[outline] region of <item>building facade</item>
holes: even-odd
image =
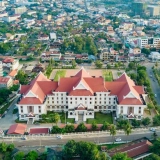
[[[105,82],[103,77],[91,77],[83,67],[75,76],[62,78],[57,82],[48,79],[41,73],[28,85],[22,85],[20,88],[20,98],[17,104],[19,111],[19,119],[26,121],[32,120],[32,121],[41,119],[41,115],[47,113],[47,111],[63,112],[68,112],[68,118],[74,118],[77,122],[80,116],[83,117],[83,121],[85,121],[89,118],[94,118],[94,112],[102,112],[107,113],[114,112],[117,117],[123,117],[127,119],[134,119],[132,118],[141,119],[143,116],[143,111],[146,106],[145,100],[146,94],[142,86],[136,86],[132,80],[125,73],[121,75],[118,79],[112,82]]]

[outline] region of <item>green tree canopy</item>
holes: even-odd
[[[126,153],[116,153],[112,158],[112,160],[132,160],[132,159],[128,157]]]
[[[38,153],[35,151],[31,151],[27,154],[26,159],[27,160],[36,160],[38,157]]]
[[[76,131],[79,132],[86,132],[87,130],[87,128],[84,123],[81,123],[77,126]]]
[[[71,141],[68,141],[64,147],[63,151],[64,155],[65,158],[69,160],[74,156],[76,156],[78,154],[77,149],[77,143],[73,140],[69,140]]]
[[[151,121],[149,117],[144,118],[142,119],[142,123],[144,126],[148,126],[151,122]]]
[[[19,152],[16,154],[14,158],[16,159],[14,160],[23,160],[24,156],[25,156],[24,152],[20,151],[22,152]]]
[[[69,124],[65,126],[65,132],[67,133],[71,133],[75,131],[74,126],[75,125],[71,124],[69,126]]]
[[[98,60],[95,62],[95,66],[98,68],[102,68],[103,64],[100,60]]]

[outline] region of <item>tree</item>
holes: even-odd
[[[87,131],[87,127],[83,124],[85,123],[81,123],[77,126],[76,131],[79,132],[86,132]]]
[[[151,154],[151,155],[143,159],[146,160],[160,160],[160,156],[159,156],[155,154]]]
[[[150,110],[154,108],[153,104],[149,103],[148,102],[147,107],[149,110]]]
[[[92,124],[92,130],[95,131],[96,131],[98,127],[97,128],[97,123],[94,121]]]
[[[134,119],[132,121],[132,126],[137,127],[139,127],[141,123],[141,121]]]
[[[25,156],[24,152],[20,151],[22,152],[18,152],[15,156],[14,159],[17,160],[23,160],[24,156]]]
[[[102,68],[103,64],[100,60],[98,60],[95,62],[95,66],[98,68]]]
[[[145,48],[142,48],[141,53],[143,53],[147,55],[151,54],[150,53],[150,50]]]
[[[57,124],[60,119],[60,115],[58,113],[54,113],[54,123],[56,123],[56,126]]]
[[[19,69],[18,73],[15,78],[18,80],[19,80],[20,84],[24,85],[22,84],[28,84],[27,76],[28,78],[28,76],[24,71],[20,70]]]
[[[64,132],[64,129],[62,128],[57,127],[59,126],[53,126],[51,130],[52,135],[53,134],[62,133]]]
[[[123,129],[126,135],[129,136],[130,135],[132,131],[132,127],[130,123],[128,122],[127,124],[123,126]]]
[[[26,159],[27,160],[36,160],[38,157],[38,153],[35,151],[31,151],[27,154]]]
[[[14,144],[9,144],[7,147],[7,151],[11,151],[10,152],[14,150],[15,146],[14,148]]]
[[[107,130],[109,126],[109,123],[105,121],[102,126],[101,129],[102,130]]]
[[[141,122],[144,126],[148,126],[151,122],[150,118],[146,117],[147,118],[143,118]]]
[[[160,125],[160,115],[157,115],[153,117],[153,125],[158,126]]]
[[[76,68],[76,64],[75,60],[72,60],[72,67],[75,68]]]
[[[123,129],[123,128],[128,122],[128,120],[120,119],[119,119],[117,123],[117,127],[121,129]]]
[[[77,143],[77,149],[80,156],[80,159],[83,160],[98,160],[99,156],[99,152],[97,146],[98,145],[93,144],[95,143],[81,141]]]
[[[112,124],[109,126],[110,134],[112,136],[112,140],[116,134],[116,126],[113,124]],[[114,142],[114,141],[113,140],[113,142]]]
[[[99,158],[98,160],[107,160],[107,156],[105,152],[101,152],[103,153],[100,153]]]
[[[128,66],[130,69],[134,69],[135,67],[135,63],[134,62],[130,62]]]
[[[159,156],[160,156],[160,151],[159,153],[160,149],[160,138],[158,138],[153,144],[150,148],[150,151]]]
[[[128,157],[126,153],[117,153],[113,155],[112,160],[132,160],[132,159]]]
[[[7,151],[7,147],[8,147],[6,143],[2,142],[1,144],[0,142],[0,148],[1,152],[6,152]]]
[[[72,159],[72,157],[77,155],[77,143],[73,140],[69,140],[71,141],[68,141],[64,147],[63,151],[64,157],[68,160]]]
[[[65,128],[65,132],[67,133],[71,133],[75,131],[74,126],[75,125],[70,124],[72,125],[66,125]]]

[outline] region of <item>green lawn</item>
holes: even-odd
[[[67,118],[68,117],[68,113],[66,113],[66,124],[67,122],[71,123],[74,123],[75,121],[75,119],[73,118]],[[65,113],[59,113],[61,121],[61,123],[65,123]]]
[[[101,146],[106,146],[107,148],[107,150],[117,147],[123,145],[121,144],[105,144],[103,145],[98,145],[98,149],[101,150]]]
[[[117,72],[117,75],[120,76],[124,73],[121,72]]]
[[[66,71],[67,70],[58,70],[56,73],[55,78],[54,76],[54,81],[58,81],[59,78],[65,77]]]
[[[111,114],[105,114],[98,112],[95,113],[95,118],[93,119],[89,119],[88,118],[87,123],[90,124],[95,121],[97,124],[103,124],[104,121],[106,121],[110,124],[114,123],[113,122],[113,119]]]
[[[105,79],[105,81],[113,81],[113,76],[111,71],[109,71],[103,70],[103,76]]]

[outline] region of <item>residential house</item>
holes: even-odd
[[[13,82],[12,78],[8,77],[0,77],[0,88],[7,88],[12,87],[13,83]]]

